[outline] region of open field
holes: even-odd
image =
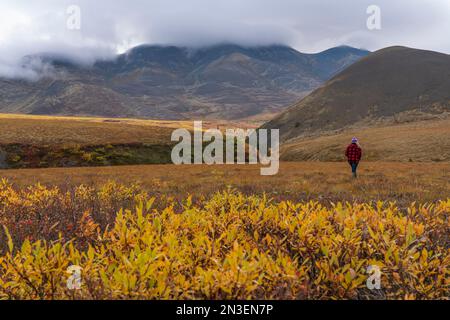
[[[136,143],[159,144],[170,144],[170,135],[173,130],[179,128],[192,129],[193,121],[171,121],[110,118],[42,116],[7,114],[0,114],[0,144],[55,145],[59,146],[76,144],[81,145],[131,144]],[[202,125],[206,128],[238,127],[253,128],[257,127],[261,122],[249,122],[205,121]]]
[[[364,159],[371,161],[450,161],[450,119],[444,120],[431,120],[402,124],[380,126],[368,128],[359,128],[349,129],[339,133],[288,141],[281,147],[281,156],[283,160],[292,161],[309,161],[313,160],[326,161],[344,161],[344,150],[353,136],[359,137],[364,153]]]
[[[57,117],[41,116],[0,115],[0,125],[2,128],[2,133],[0,136],[0,144],[18,144],[42,146],[49,145],[55,146],[72,145],[76,144],[83,145],[92,145],[130,143],[168,143],[170,140],[170,134],[174,127],[180,126],[183,127],[189,124],[181,122],[117,119]]]
[[[166,140],[175,126],[190,128],[188,123],[129,120],[53,118],[4,116],[0,122],[6,128],[0,142],[0,162],[22,166],[64,166],[59,168],[0,170],[0,244],[0,299],[444,299],[448,298],[450,259],[449,253],[450,163],[446,157],[448,131],[441,123],[429,122],[429,127],[404,127],[394,132],[381,128],[367,129],[366,135],[360,135],[367,158],[374,159],[406,140],[406,145],[395,151],[401,158],[384,157],[402,161],[414,149],[420,162],[361,162],[358,179],[351,178],[349,165],[344,162],[282,162],[277,176],[260,176],[260,166],[240,165],[122,165],[132,163],[166,163],[172,146]],[[321,150],[332,151],[325,159],[337,160],[351,134],[315,139],[306,147],[321,156],[307,159],[322,159]],[[80,290],[72,291],[67,288],[67,268],[73,265],[82,267],[83,282]],[[382,290],[367,290],[367,266],[378,266],[382,272]],[[436,159],[437,150],[445,155]]]
[[[450,163],[418,163],[362,162],[359,171],[359,179],[355,181],[351,178],[348,163],[305,162],[301,163],[282,162],[278,174],[274,176],[261,176],[259,166],[221,165],[217,166],[197,165],[178,166],[170,165],[151,165],[83,168],[60,168],[9,170],[0,170],[0,178],[6,178],[17,187],[21,188],[38,183],[48,186],[58,186],[63,189],[69,189],[74,186],[84,184],[95,187],[111,181],[127,185],[137,184],[144,190],[153,194],[163,194],[182,198],[190,194],[197,195],[207,195],[231,187],[248,194],[260,194],[264,192],[278,199],[338,201],[352,201],[365,202],[373,200],[396,201],[408,204],[413,201],[428,202],[450,197]]]
[[[448,299],[450,260],[449,252],[450,168],[448,163],[362,163],[360,179],[352,180],[346,163],[282,163],[279,175],[272,177],[260,177],[258,167],[242,166],[183,166],[161,165],[88,168],[1,170],[0,177],[9,179],[0,182],[0,224],[5,227],[0,233],[0,299]],[[83,269],[81,290],[69,290],[66,285],[68,278],[67,268],[73,264]],[[366,285],[368,266],[378,266],[382,273],[380,290],[369,290]]]
[[[157,164],[170,163],[170,155],[173,144],[170,140],[171,134],[175,128],[192,129],[193,121],[160,121],[156,120],[54,117],[44,116],[0,115],[0,168],[33,168],[107,166],[112,165]],[[285,161],[343,161],[345,148],[354,135],[360,139],[364,153],[364,160],[373,161],[432,162],[450,161],[450,119],[421,121],[403,124],[379,126],[361,129],[356,128],[333,134],[329,133],[318,137],[311,137],[287,141],[281,145],[281,159]],[[215,128],[257,128],[259,122],[237,122],[209,121],[204,123],[204,129]]]
[[[38,116],[0,114],[0,168],[36,168],[59,167],[98,166],[133,164],[161,164],[170,163],[171,148],[174,144],[171,140],[171,133],[176,129],[180,128],[193,129],[193,121],[170,121],[126,119]],[[204,129],[217,128],[222,130],[226,128],[255,128],[260,124],[256,121],[235,122],[219,121],[206,121],[202,124]]]

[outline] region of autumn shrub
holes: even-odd
[[[50,241],[59,240],[67,241],[75,238],[77,243],[86,243],[87,239],[79,234],[85,233],[79,228],[87,218],[93,219],[103,229],[109,224],[113,223],[117,212],[122,208],[132,208],[135,203],[148,197],[147,193],[143,191],[136,185],[124,186],[111,181],[97,188],[84,185],[77,186],[72,190],[64,192],[58,187],[48,187],[38,184],[22,189],[15,188],[4,178],[0,183],[0,223],[10,230],[14,244],[19,245],[26,239],[32,241],[42,239]],[[6,246],[5,233],[0,230],[0,252],[5,250]]]
[[[0,299],[445,299],[449,297],[450,231],[450,199],[439,201],[433,204],[414,204],[401,211],[394,203],[360,204],[339,203],[327,206],[314,202],[296,203],[288,201],[276,202],[262,196],[249,196],[230,190],[218,193],[200,202],[187,198],[181,204],[169,199],[151,198],[135,189],[110,183],[99,191],[80,186],[75,196],[53,189],[48,190],[38,186],[18,193],[9,189],[5,181],[0,193],[5,248],[0,258]],[[67,221],[61,222],[64,228],[53,227],[52,215],[42,221],[42,228],[59,229],[58,236],[48,240],[42,232],[40,238],[18,237],[27,226],[19,227],[8,222],[8,208],[17,221],[22,222],[21,211],[26,215],[25,219],[36,219],[44,210],[73,223],[74,231],[64,233]],[[378,266],[381,271],[381,289],[370,289],[367,285],[369,266]],[[79,266],[81,270],[81,287],[73,290],[66,285],[72,274],[68,272],[70,266]],[[72,212],[74,216],[64,217],[56,215],[59,207],[63,208],[61,212]],[[52,220],[46,225],[46,219]]]

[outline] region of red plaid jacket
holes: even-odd
[[[348,161],[353,162],[358,162],[361,160],[362,156],[362,150],[357,144],[353,144],[353,143],[348,146],[345,154],[348,159]]]

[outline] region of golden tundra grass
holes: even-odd
[[[56,146],[77,144],[78,145],[130,144],[135,143],[164,144],[171,143],[170,138],[173,130],[179,128],[193,129],[193,121],[178,121],[104,118],[84,117],[34,116],[30,115],[0,114],[0,145],[5,144],[23,144],[41,146],[57,145]],[[259,123],[244,122],[204,121],[204,128],[245,127],[257,127]]]
[[[360,139],[363,149],[365,160],[373,161],[450,161],[450,119],[436,120],[420,121],[412,123],[380,126],[368,128],[350,129],[334,134],[330,134],[304,139],[291,140],[284,144],[281,149],[282,159],[290,161],[308,161],[312,160],[327,161],[344,161],[344,149],[355,135]]]
[[[69,190],[74,186],[84,184],[95,188],[112,180],[125,185],[137,184],[144,190],[149,192],[153,195],[162,194],[179,198],[183,198],[191,194],[195,197],[206,195],[232,187],[246,194],[260,194],[265,193],[277,200],[292,200],[299,201],[318,200],[324,203],[343,201],[358,202],[368,202],[372,200],[395,201],[402,206],[415,202],[429,202],[450,197],[450,162],[436,163],[363,162],[360,166],[359,179],[355,181],[351,178],[350,169],[347,163],[306,162],[281,162],[278,175],[262,177],[258,166],[226,165],[217,166],[197,165],[178,166],[168,165],[132,166],[85,168],[65,168],[10,170],[0,170],[0,177],[6,178],[18,188],[23,188],[38,183],[51,187],[57,186],[64,190]]]

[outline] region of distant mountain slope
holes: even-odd
[[[350,126],[364,126],[388,122],[395,123],[425,119],[436,117],[446,117],[450,112],[450,56],[445,54],[402,47],[391,47],[376,52],[362,59],[334,77],[323,86],[266,124],[265,128],[279,128],[283,140],[314,134],[319,134],[327,131],[338,130]]]
[[[322,84],[333,75],[368,54],[367,51],[346,47],[339,47],[316,54],[303,54],[285,46],[271,46],[247,48],[235,45],[219,45],[195,50],[171,46],[143,46],[137,47],[111,61],[98,62],[92,67],[86,68],[50,55],[44,55],[24,58],[25,64],[36,59],[42,60],[50,65],[51,75],[36,82],[17,80],[0,79],[0,112],[38,114],[69,115],[87,115],[117,117],[143,117],[161,119],[184,119],[201,118],[236,119],[252,117],[267,117],[276,113],[303,97]]]

